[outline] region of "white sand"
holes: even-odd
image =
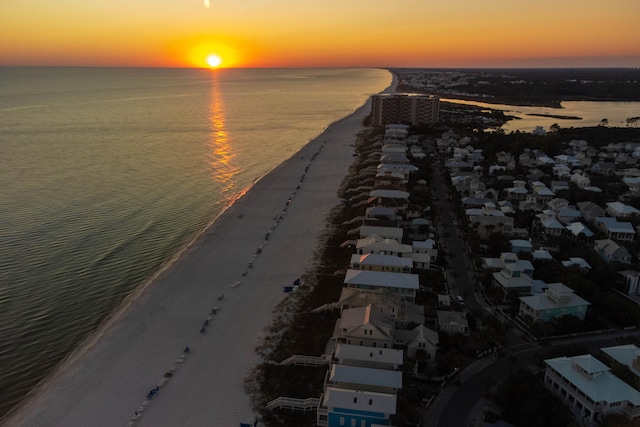
[[[355,113],[335,123],[295,155],[261,180],[214,223],[184,254],[108,325],[100,334],[41,387],[4,424],[10,426],[126,426],[150,391],[173,366],[177,367],[175,374],[155,395],[137,420],[139,426],[239,426],[239,422],[254,423],[254,414],[243,388],[243,379],[258,361],[254,349],[259,343],[264,327],[270,323],[272,310],[285,296],[283,289],[312,266],[319,235],[325,229],[327,213],[338,204],[337,191],[353,160],[353,146],[363,118],[370,112],[370,100]],[[306,175],[280,223],[273,220],[281,215],[291,194],[295,191],[310,161]],[[200,333],[200,328],[213,306],[220,306],[219,314],[213,315],[206,333]],[[265,243],[265,234],[276,224],[267,244],[256,257],[252,268],[247,268],[258,247]],[[187,344],[192,349],[183,363],[176,362]],[[243,282],[240,286],[230,287],[238,281]],[[223,302],[216,298],[224,292]]]

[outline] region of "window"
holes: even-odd
[[[351,427],[356,427],[356,421],[355,419],[351,419]]]
[[[353,403],[357,403],[357,397],[354,397],[353,399]]]
[[[345,424],[345,419],[344,417],[340,417],[340,426],[344,426]]]
[[[369,399],[369,405],[372,405],[372,399]]]

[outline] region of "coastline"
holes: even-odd
[[[135,417],[136,425],[236,425],[251,418],[250,402],[243,390],[243,378],[256,363],[255,349],[263,328],[269,324],[272,310],[285,297],[282,288],[304,273],[311,264],[319,236],[326,226],[325,214],[338,204],[337,191],[353,160],[350,147],[362,126],[362,119],[371,111],[369,100],[350,115],[333,123],[290,158],[256,181],[212,222],[192,243],[165,265],[139,290],[130,296],[112,316],[2,421],[2,425],[124,425],[132,419],[149,392],[172,371],[170,379],[144,409],[144,416]],[[199,333],[201,324],[211,317],[206,333]],[[217,315],[209,315],[212,305],[221,306]],[[396,78],[391,72],[393,84],[382,92],[395,88]],[[188,345],[192,351],[185,355],[182,350]],[[217,296],[224,293],[225,300],[217,302]]]

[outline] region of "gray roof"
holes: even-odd
[[[400,288],[409,289],[419,289],[419,276],[415,274],[384,272],[356,270],[348,269],[343,283],[350,285],[351,284],[378,287]]]
[[[362,346],[351,345],[339,343],[335,352],[335,357],[338,359],[343,359],[366,362],[372,362],[376,363],[401,366],[403,363],[403,350],[384,348],[377,348]]]
[[[356,390],[349,390],[333,387],[327,387],[324,396],[323,406],[330,408],[339,408],[353,411],[372,412],[376,412],[386,414],[396,414],[396,402],[397,398],[395,394],[371,392]]]
[[[402,371],[388,370],[345,365],[334,364],[331,368],[329,379],[333,382],[367,386],[385,387],[398,389],[402,389]]]

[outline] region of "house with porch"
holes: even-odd
[[[416,274],[396,273],[360,270],[348,269],[345,276],[344,283],[345,287],[369,290],[381,290],[396,294],[400,297],[402,301],[415,302],[416,293],[419,288],[419,276]]]
[[[631,255],[625,248],[614,241],[610,239],[603,239],[599,240],[595,240],[594,245],[594,249],[602,259],[609,263],[614,262],[619,262],[627,264],[631,263]]]
[[[619,414],[630,420],[634,420],[640,416],[640,392],[635,389],[614,375],[609,367],[588,353],[587,355],[549,359],[545,360],[546,367],[544,379],[544,384],[547,389],[561,400],[563,404],[569,408],[577,420],[584,425],[596,426],[605,416],[612,414]]]
[[[413,266],[413,259],[408,257],[400,257],[392,255],[386,255],[369,253],[367,254],[353,254],[351,258],[350,268],[358,270],[381,271],[403,273],[411,273]]]
[[[369,347],[391,348],[393,344],[393,338],[395,330],[393,320],[381,312],[369,305],[367,306],[343,310],[336,324],[336,332],[334,336],[338,342]]]
[[[564,315],[572,315],[583,321],[586,317],[587,307],[591,304],[574,293],[572,289],[562,283],[550,283],[543,294],[537,294],[530,296],[520,297],[519,317],[530,318],[534,321],[541,321],[546,322]]]

